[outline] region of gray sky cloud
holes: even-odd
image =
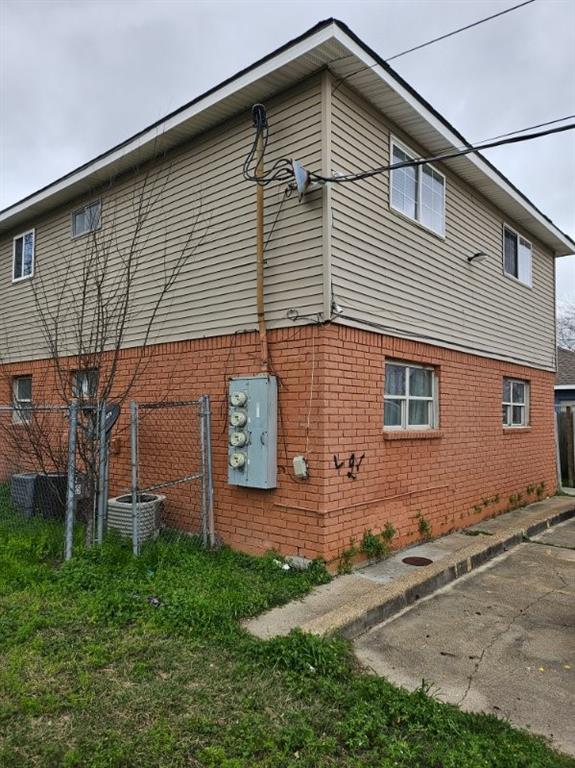
[[[512,5],[514,0],[416,0],[397,2],[320,2],[316,0],[281,2],[188,2],[181,0],[0,0],[0,210],[124,139],[328,16],[337,16],[384,57]],[[538,0],[527,7],[393,62],[395,68],[471,141],[477,140],[575,112],[575,3],[570,0]],[[564,231],[575,236],[575,132],[487,152],[488,157]],[[558,261],[557,284],[559,301],[575,303],[575,256]]]

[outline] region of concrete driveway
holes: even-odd
[[[532,541],[519,546],[358,638],[354,643],[357,655],[362,662],[394,683],[413,689],[424,681],[434,684],[434,695],[468,710],[490,712],[509,719],[514,724],[550,738],[556,748],[575,755],[575,573],[575,519],[542,533]]]

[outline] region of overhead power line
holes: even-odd
[[[532,125],[519,129],[492,136],[473,142],[468,142],[457,147],[447,147],[442,150],[438,150],[437,155],[446,152],[462,151],[468,149],[473,145],[478,151],[488,143],[501,139],[536,130],[536,129],[563,122],[571,119],[575,119],[575,114],[566,116],[550,120],[537,124]]]
[[[410,48],[386,58],[386,63],[403,56],[421,49],[453,36],[462,32],[478,26],[484,23],[509,13],[536,1],[534,0],[526,0],[526,1],[514,6],[476,21],[472,23],[442,35],[418,45]]]
[[[449,148],[444,151],[429,157],[419,158],[379,167],[356,173],[329,177],[325,177],[312,172],[308,173],[310,180],[339,183],[358,180],[405,167],[413,167],[477,152],[487,149],[534,139],[575,128],[575,123],[523,136],[517,135],[575,118],[575,114],[572,114],[491,137],[475,143],[462,146]],[[252,109],[255,131],[254,141],[243,164],[243,174],[245,179],[266,186],[274,182],[292,181],[294,173],[291,159],[285,158],[278,159],[269,170],[263,174],[256,173],[260,158],[256,159],[258,135],[263,133],[261,156],[265,153],[268,145],[268,122],[263,105],[257,104]],[[285,197],[280,203],[280,211],[285,201]],[[252,170],[255,161],[255,170]]]
[[[310,172],[310,177],[313,181],[339,183],[343,183],[357,181],[395,170],[407,167],[415,167],[438,161],[446,160],[482,151],[486,149],[527,141],[562,132],[575,129],[575,123],[571,123],[565,126],[561,126],[529,134],[496,140],[428,157],[409,160],[369,169],[355,173],[328,177]]]
[[[476,142],[476,144],[482,144],[485,142],[492,141],[532,130],[565,121],[571,119],[575,119],[575,114],[564,116],[564,117],[551,120],[520,129],[501,134]]]
[[[386,63],[411,53],[429,46],[497,18],[517,10],[536,1],[534,0],[524,0],[526,1],[499,12],[483,18],[469,24],[417,45],[386,58]],[[355,71],[341,78],[337,83],[333,91],[334,94],[342,84],[355,75],[379,65],[379,61],[371,65],[366,65]]]

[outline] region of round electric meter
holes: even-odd
[[[240,411],[232,411],[230,418],[230,422],[233,427],[243,427],[247,421],[247,417],[245,413]]]
[[[229,460],[230,466],[235,469],[240,469],[244,467],[246,463],[247,458],[245,453],[241,452],[235,452],[231,454]]]
[[[235,447],[243,447],[247,442],[247,433],[240,431],[236,431],[231,433],[230,438],[230,444]]]
[[[231,394],[230,399],[232,406],[237,407],[241,407],[245,405],[247,401],[247,394],[242,391],[236,391]]]

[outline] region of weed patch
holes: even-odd
[[[110,536],[101,549],[81,550],[71,562],[61,565],[62,528],[45,521],[15,521],[0,491],[0,608],[0,765],[4,768],[375,768],[573,768],[573,760],[555,753],[542,741],[492,716],[467,714],[435,700],[427,683],[412,694],[358,669],[347,643],[337,638],[321,638],[297,632],[262,643],[243,632],[239,620],[304,594],[329,578],[321,562],[302,572],[279,568],[274,554],[259,559],[224,549],[207,553],[195,539],[161,540],[147,545],[137,560],[120,540]]]

